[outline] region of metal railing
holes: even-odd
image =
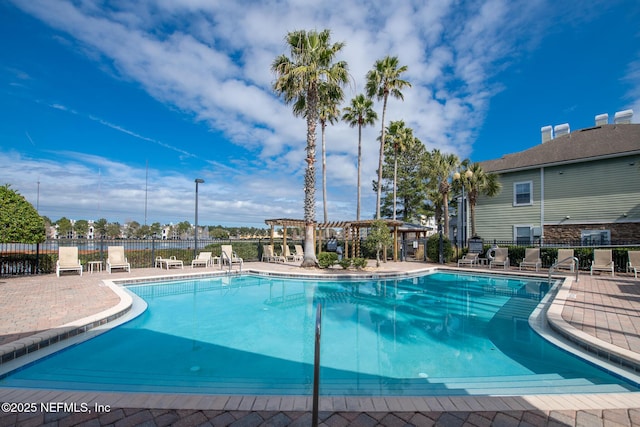
[[[560,260],[556,262],[549,268],[548,277],[548,282],[550,286],[551,284],[551,279],[552,273],[557,266],[566,262],[567,261],[571,260],[573,269],[574,269],[575,273],[575,279],[577,283],[579,281],[579,277],[578,258],[574,256],[572,257],[568,257],[562,260]]]
[[[224,264],[223,260],[224,262],[225,258],[228,262],[229,268],[228,272],[231,273],[232,267],[232,263],[231,259],[227,254],[227,253],[223,251],[221,252],[220,263],[221,270]]]
[[[321,319],[322,315],[321,313],[322,305],[318,303],[317,307],[315,327],[315,340],[314,363],[314,376],[312,406],[312,427],[318,427],[319,400],[320,365]]]

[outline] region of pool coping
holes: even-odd
[[[562,410],[640,407],[640,392],[617,393],[563,394],[502,396],[424,396],[412,397],[394,396],[390,397],[320,396],[319,405],[321,411],[391,412],[408,411],[467,411]],[[50,390],[5,388],[0,386],[0,402],[59,402],[95,404],[121,408],[174,408],[204,410],[243,411],[310,411],[312,407],[312,396],[197,395],[174,393],[105,392]],[[545,275],[526,272],[480,270],[440,266],[433,266],[405,272],[398,271],[357,274],[343,274],[339,273],[321,274],[305,272],[287,273],[252,268],[244,271],[199,272],[166,276],[149,276],[133,278],[104,279],[103,283],[120,295],[121,301],[114,307],[57,328],[0,346],[0,351],[5,347],[20,342],[17,347],[26,348],[37,344],[38,337],[42,338],[40,344],[48,340],[50,344],[39,345],[37,349],[48,347],[56,336],[63,336],[64,332],[51,332],[67,327],[68,338],[75,337],[99,327],[103,327],[129,312],[132,306],[132,297],[125,291],[126,285],[162,280],[167,281],[226,275],[253,274],[261,276],[326,280],[345,279],[351,280],[404,278],[437,271],[465,272],[498,275],[537,277],[546,279]],[[585,340],[580,345],[585,349],[597,339],[575,328],[563,320],[561,314],[569,291],[567,286],[560,286],[558,292],[548,304],[546,317],[554,330],[570,340]],[[597,345],[599,349],[613,355],[629,353],[611,345]],[[563,284],[570,283],[570,278],[556,277],[566,279]],[[636,360],[638,355],[629,351]]]

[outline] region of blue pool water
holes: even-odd
[[[217,394],[310,395],[312,388],[316,305],[322,304],[321,395],[427,395],[564,393],[637,391],[633,386],[547,343],[529,327],[527,319],[545,291],[546,282],[499,277],[438,272],[420,277],[392,280],[349,282],[311,281],[268,278],[248,275],[132,286],[128,288],[148,302],[148,308],[141,316],[102,335],[37,362],[0,380],[0,386],[58,389],[200,393]]]

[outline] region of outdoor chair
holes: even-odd
[[[83,267],[80,262],[78,256],[78,247],[59,247],[59,252],[58,259],[56,263],[56,273],[59,278],[60,276],[60,271],[79,271],[81,277],[83,272]]]
[[[124,246],[108,246],[108,257],[106,263],[107,271],[111,274],[113,269],[125,269],[130,273],[130,264],[125,256],[124,251]]]
[[[628,256],[627,271],[628,273],[633,271],[634,272],[634,276],[637,280],[638,269],[640,268],[640,251],[628,251]]]
[[[237,256],[237,255],[233,250],[231,245],[221,245],[221,250],[222,254],[221,259],[222,264],[226,263],[232,265],[236,263],[240,264],[241,269],[243,264],[243,259]]]
[[[493,258],[490,262],[489,266],[490,270],[493,266],[502,266],[506,270],[510,265],[508,254],[508,248],[493,248],[488,251],[493,252]]]
[[[479,264],[478,263],[479,253],[466,253],[462,258],[458,260],[457,265],[459,267],[462,265],[468,265],[472,267]]]
[[[212,263],[212,252],[200,252],[197,257],[198,258],[193,259],[191,263],[191,267],[193,268],[196,266],[204,266],[205,268],[211,265]]]
[[[569,269],[573,274],[575,266],[575,260],[573,259],[574,255],[574,249],[558,249],[558,253],[557,258],[555,262],[555,266],[557,270],[564,269]]]
[[[594,270],[605,271],[610,271],[613,278],[614,274],[614,263],[612,259],[612,249],[594,249],[594,258],[591,265],[590,274],[593,275]]]
[[[538,272],[540,267],[542,266],[542,262],[540,256],[540,248],[525,248],[525,256],[524,260],[520,263],[519,268],[521,271],[523,267],[535,267],[536,272]]]

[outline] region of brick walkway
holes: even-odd
[[[496,425],[511,426],[640,426],[640,397],[636,392],[620,395],[579,395],[573,396],[492,398],[488,397],[451,398],[395,399],[387,403],[387,410],[376,410],[376,399],[364,399],[358,403],[360,409],[354,408],[347,401],[343,410],[335,409],[335,404],[321,397],[321,404],[332,406],[333,410],[319,412],[320,426],[401,426],[405,425],[478,426]],[[269,402],[259,398],[238,401],[236,410],[198,408],[215,406],[215,398],[201,398],[193,405],[184,405],[177,396],[169,397],[169,405],[156,396],[145,401],[158,401],[157,407],[143,403],[145,397],[111,396],[112,400],[103,395],[101,402],[113,402],[106,411],[79,413],[60,411],[17,413],[0,412],[0,426],[138,426],[191,426],[202,425],[225,426],[311,426],[311,415],[307,399],[298,408],[283,398],[279,405],[290,409],[269,410]],[[160,274],[191,273],[191,269],[180,270],[140,269],[127,273],[70,275],[59,278],[53,275],[35,277],[0,279],[0,346],[23,339],[36,332],[59,327],[118,304],[119,297],[102,283],[103,279],[138,277]],[[622,353],[640,355],[640,283],[627,276],[612,278],[604,275],[591,276],[585,275],[557,298],[565,306],[558,308],[563,320],[578,332],[606,348],[617,348]],[[87,402],[96,397],[85,393],[40,392],[40,394],[0,388],[0,402],[28,402],[36,396],[41,401]],[[403,272],[424,268],[425,264],[409,263],[386,263],[380,272]],[[254,268],[300,272],[299,268],[283,265],[255,263],[245,265],[245,270]],[[222,406],[230,406],[232,398]]]

